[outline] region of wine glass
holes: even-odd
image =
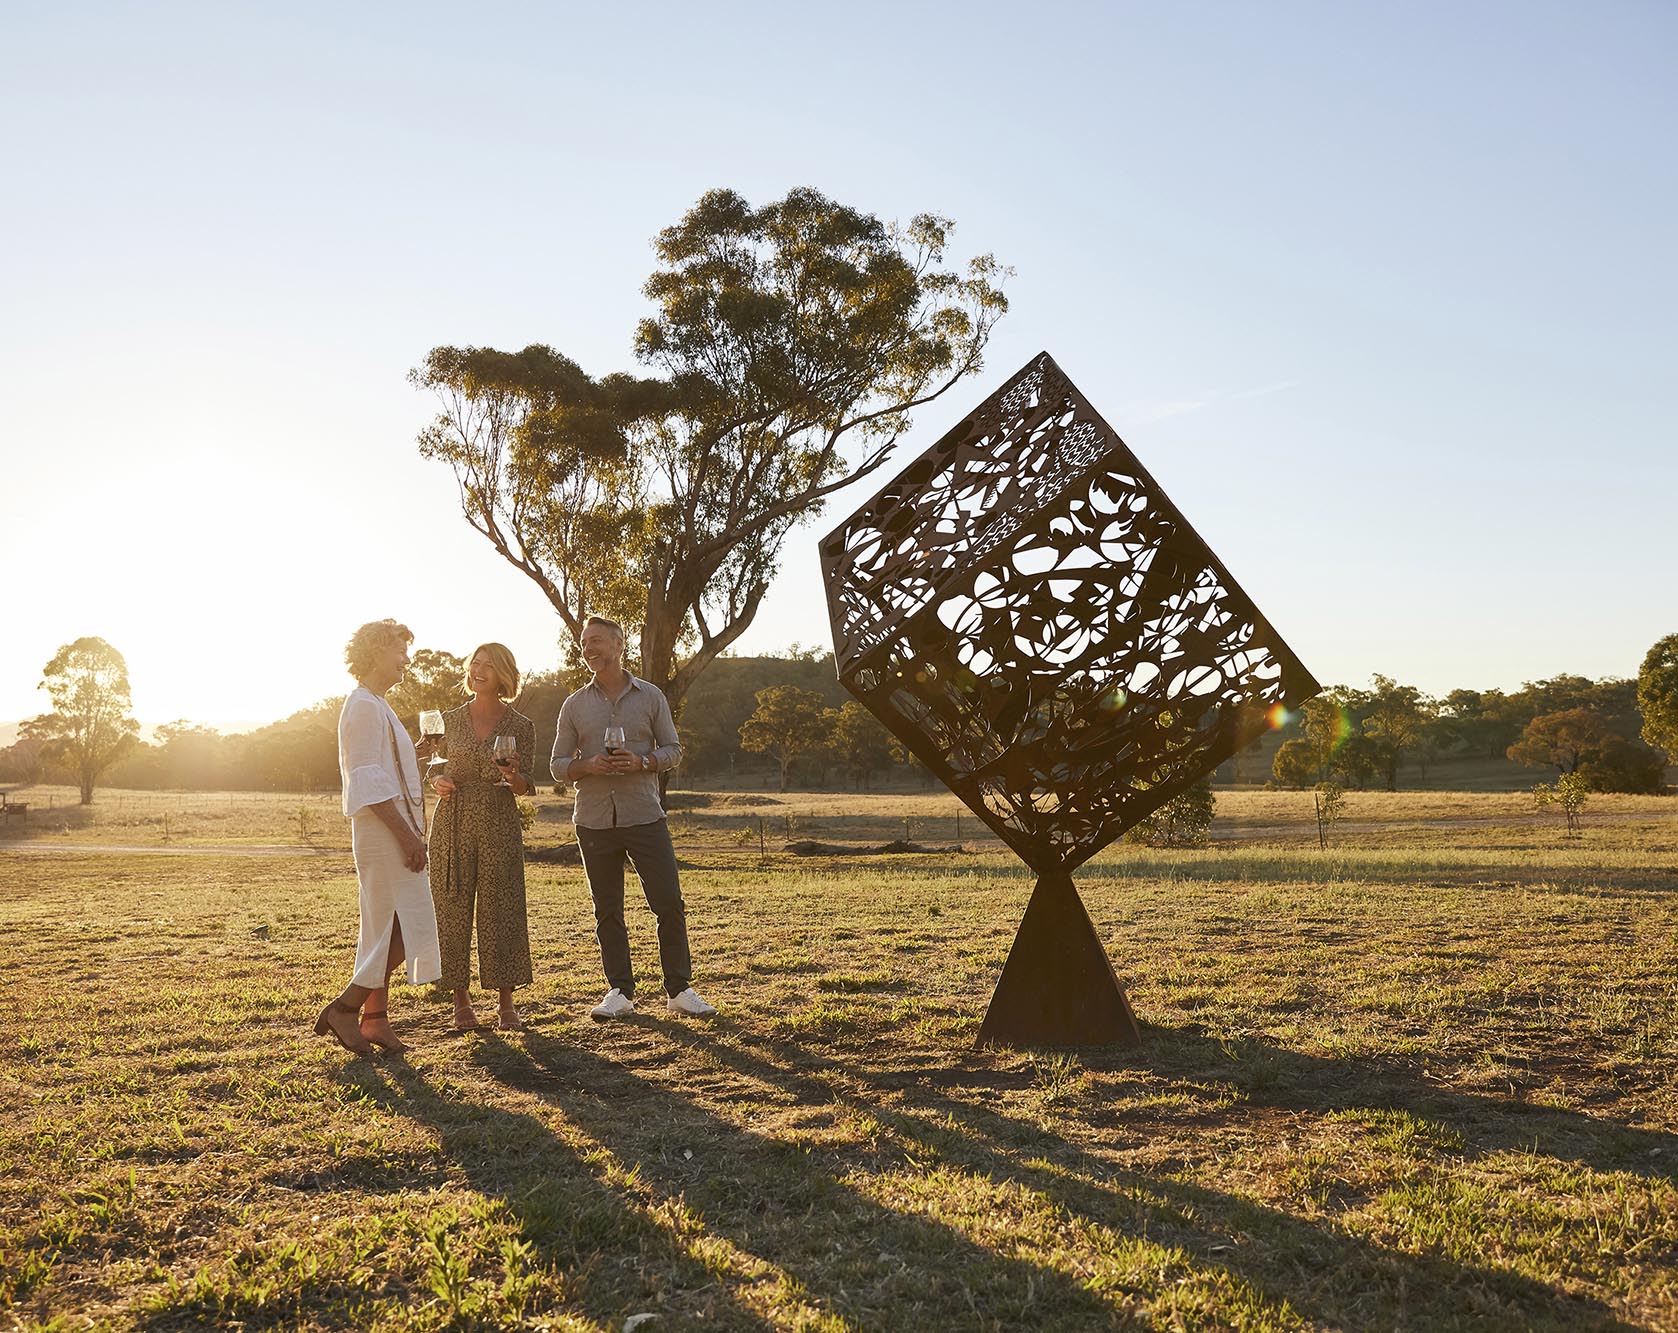
[[[422,742],[429,742],[428,772],[446,763],[439,751],[445,731],[441,710],[428,709],[420,711],[419,722]]]
[[[497,767],[512,763],[519,755],[519,740],[509,735],[498,735],[490,744],[490,754]],[[502,769],[502,782],[507,781],[507,769]]]
[[[604,735],[605,752],[610,756],[615,756],[626,752],[626,741],[624,728],[620,725],[613,724],[606,727]]]

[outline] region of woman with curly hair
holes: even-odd
[[[427,877],[422,786],[414,746],[384,696],[405,674],[412,634],[406,626],[389,619],[362,625],[347,644],[344,658],[358,685],[344,701],[338,728],[344,814],[351,819],[353,852],[360,889],[360,927],[351,984],[317,1017],[315,1033],[332,1036],[348,1050],[367,1055],[373,1043],[396,1052],[407,1048],[392,1032],[388,1017],[388,986],[391,973],[406,960],[410,984],[433,982],[441,976],[437,932]]]
[[[472,699],[443,714],[448,763],[433,784],[440,796],[431,836],[431,889],[439,929],[443,985],[453,990],[455,1030],[468,1031],[481,1026],[471,1003],[471,937],[476,916],[480,985],[499,992],[499,1027],[519,1031],[525,1026],[514,1004],[513,990],[532,981],[521,826],[515,798],[533,791],[534,723],[510,705],[519,692],[520,675],[511,651],[497,642],[477,646],[468,659],[463,682]],[[512,756],[496,757],[496,739],[511,739]]]

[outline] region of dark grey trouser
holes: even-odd
[[[576,826],[579,846],[592,897],[603,966],[609,985],[632,999],[636,986],[624,916],[625,897],[624,866],[626,857],[634,865],[648,903],[658,920],[658,940],[666,994],[676,996],[691,985],[691,962],[686,928],[685,905],[681,896],[676,861],[666,821],[602,829]]]

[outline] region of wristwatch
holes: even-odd
[[[650,756],[643,756],[640,760],[641,771],[646,772],[651,771],[653,767],[653,762]]]

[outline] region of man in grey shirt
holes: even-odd
[[[597,938],[610,991],[590,1013],[600,1021],[634,1012],[635,981],[624,917],[624,862],[633,862],[649,906],[657,916],[659,951],[669,1011],[705,1018],[717,1012],[693,991],[685,912],[673,848],[660,798],[658,774],[678,765],[682,753],[668,701],[658,688],[623,671],[624,636],[618,623],[591,615],[578,643],[593,680],[567,698],[560,710],[551,761],[551,773],[575,785],[574,823],[597,922]],[[608,746],[608,728],[622,728],[621,738],[614,732]]]

